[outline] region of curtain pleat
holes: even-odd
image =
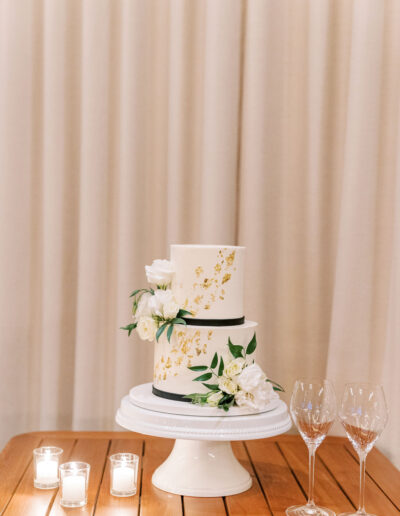
[[[0,306],[1,343],[0,382],[1,440],[19,432],[40,428],[113,429],[114,415],[122,396],[135,384],[151,380],[153,347],[119,330],[131,319],[129,292],[145,282],[144,265],[159,257],[167,257],[170,243],[238,244],[247,246],[245,307],[247,318],[258,321],[259,359],[271,377],[285,384],[287,401],[296,376],[327,376],[333,379],[340,397],[345,381],[363,379],[383,381],[391,408],[390,423],[380,442],[386,453],[400,465],[396,440],[400,427],[398,366],[399,362],[400,244],[399,237],[400,171],[400,3],[396,0],[200,0],[189,2],[185,0],[0,0],[0,269],[1,273]]]

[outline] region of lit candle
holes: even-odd
[[[112,487],[113,491],[123,493],[131,492],[135,490],[134,473],[133,468],[129,467],[120,466],[113,469],[112,476]]]
[[[59,478],[58,471],[59,459],[63,451],[62,448],[46,446],[33,450],[34,464],[34,487],[41,489],[52,489],[59,486]]]
[[[65,502],[72,503],[76,503],[81,502],[85,500],[86,492],[86,486],[85,477],[81,475],[72,475],[70,476],[64,476],[62,484],[62,498]]]
[[[61,496],[60,505],[64,507],[83,507],[87,502],[87,488],[89,480],[90,466],[89,464],[82,462],[69,462],[61,465],[59,469],[60,473],[61,489]]]
[[[122,497],[133,496],[136,492],[137,475],[139,458],[137,455],[130,453],[117,453],[109,457],[110,461],[110,492],[112,496]]]
[[[58,461],[54,460],[46,460],[46,459],[37,463],[36,472],[36,481],[43,483],[52,483],[58,481]]]

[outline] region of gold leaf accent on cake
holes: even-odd
[[[196,276],[199,277],[204,271],[203,267],[199,266],[195,269]]]
[[[226,257],[226,260],[227,266],[232,266],[235,258],[235,255],[236,251],[234,250],[231,254]]]
[[[209,310],[210,309],[210,305],[208,304],[204,306],[205,311],[206,310]]]
[[[231,279],[231,275],[230,273],[226,273],[223,278],[222,280],[222,284],[223,284],[230,280]]]
[[[224,297],[223,296],[219,296],[219,299],[224,300]]]
[[[168,356],[167,361],[165,366],[166,368],[170,368],[172,367],[171,358],[169,357]]]
[[[166,380],[167,379],[167,375],[165,371],[163,377],[163,380]]]
[[[215,272],[219,273],[221,270],[221,265],[218,263],[217,263],[214,268]]]
[[[205,278],[202,284],[201,283],[202,288],[208,289],[211,285],[211,280],[207,278]]]
[[[207,337],[209,341],[211,339],[213,332],[213,330],[209,330],[208,333]]]
[[[203,297],[203,295],[198,295],[194,300],[194,301],[196,304],[200,304]]]
[[[164,357],[162,354],[161,359],[161,363],[164,363],[165,362]]]
[[[202,351],[200,348],[196,347],[195,350],[198,357],[201,353]]]
[[[179,366],[181,365],[183,360],[183,356],[178,357],[175,361],[175,363],[178,367]]]

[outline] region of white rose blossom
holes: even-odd
[[[240,390],[235,395],[235,401],[238,406],[247,407],[256,410],[261,410],[266,407],[274,395],[273,387],[271,383],[266,381],[267,377],[258,364],[254,363],[243,369],[243,370],[237,378],[237,380]]]
[[[246,407],[255,410],[261,410],[265,408],[268,404],[274,397],[274,392],[271,383],[265,381],[261,384],[251,392],[240,390],[235,394],[235,400],[236,404],[240,407]]]
[[[223,391],[228,394],[235,394],[238,389],[238,386],[236,382],[231,379],[224,376],[220,376],[219,379],[218,385],[221,391]]]
[[[242,371],[244,366],[246,362],[244,358],[240,357],[230,361],[226,366],[224,370],[224,376],[229,377],[227,378],[232,378],[238,375]]]
[[[145,316],[140,318],[138,322],[137,329],[139,335],[141,339],[150,341],[154,341],[156,335],[157,329],[157,325],[152,317]]]
[[[151,295],[148,303],[151,314],[167,319],[171,319],[175,317],[179,310],[179,306],[176,302],[170,289],[164,290],[159,290],[155,291],[154,295]]]
[[[224,395],[220,392],[216,392],[207,397],[207,404],[213,407],[217,407],[219,402],[223,396]]]
[[[256,388],[263,382],[265,382],[267,377],[258,364],[254,363],[246,367],[245,367],[238,377],[237,382],[240,388],[245,391],[252,392]]]
[[[167,260],[156,259],[150,266],[146,265],[145,268],[148,282],[158,287],[166,288],[170,285],[173,279],[175,272],[174,267],[171,261]]]
[[[135,322],[138,322],[141,317],[150,316],[151,316],[151,310],[149,304],[150,299],[154,296],[147,292],[141,295],[138,305],[134,314],[134,318]]]

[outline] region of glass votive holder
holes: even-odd
[[[34,487],[41,489],[52,489],[59,486],[59,459],[63,451],[61,448],[49,446],[45,446],[33,450],[34,464]]]
[[[117,453],[109,457],[110,461],[110,491],[111,495],[119,497],[126,497],[135,495],[137,488],[137,479],[139,458],[137,455],[130,453]]]
[[[90,465],[83,462],[66,462],[68,463],[61,464],[59,468],[60,472],[61,494],[60,504],[64,507],[84,507],[87,503],[87,493],[90,469]]]

